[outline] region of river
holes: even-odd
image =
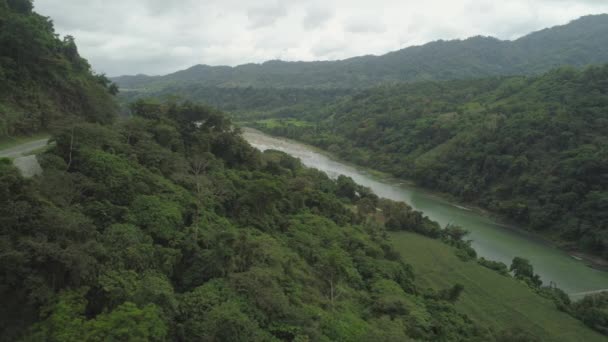
[[[273,137],[252,129],[245,129],[243,136],[252,145],[261,150],[273,149],[282,151],[300,159],[306,165],[326,172],[332,178],[342,175],[350,177],[358,183],[372,189],[378,196],[407,203],[430,218],[444,226],[450,223],[462,226],[470,232],[469,238],[479,255],[491,260],[502,261],[509,266],[515,255],[529,259],[545,284],[552,282],[575,298],[584,292],[608,289],[608,273],[587,266],[581,261],[576,260],[565,252],[526,232],[501,222],[494,218],[456,203],[451,202],[442,196],[399,180],[387,177],[379,177],[359,167],[334,159],[330,155],[304,144],[290,140]]]

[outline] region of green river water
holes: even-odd
[[[565,252],[538,238],[524,231],[500,222],[495,218],[450,201],[445,198],[430,191],[416,187],[399,180],[374,175],[361,168],[337,160],[313,147],[287,139],[273,137],[252,129],[245,129],[244,138],[252,145],[260,150],[273,149],[282,151],[300,159],[307,166],[316,168],[325,172],[332,178],[342,175],[348,176],[358,183],[372,189],[378,196],[394,200],[404,201],[430,218],[444,226],[450,223],[462,226],[470,232],[469,238],[473,241],[473,246],[480,256],[493,260],[501,261],[509,265],[516,255],[529,259],[545,284],[552,281],[565,291],[575,297],[585,292],[608,289],[608,272],[591,268],[581,261],[576,260]]]

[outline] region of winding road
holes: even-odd
[[[47,146],[49,139],[45,138],[14,146],[0,151],[0,158],[8,158],[13,160],[13,164],[19,169],[24,177],[32,177],[41,173],[42,171],[35,155],[27,155],[33,152]]]
[[[25,143],[2,150],[0,150],[0,158],[18,158],[23,156],[36,150],[40,149],[44,147],[48,144],[48,137],[43,139],[37,140]]]

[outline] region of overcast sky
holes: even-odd
[[[487,35],[505,39],[513,39],[542,28],[564,24],[578,17],[589,14],[608,13],[608,0],[319,0],[59,0],[35,0],[36,11],[41,14],[53,18],[58,34],[75,36],[81,53],[93,66],[94,70],[113,76],[125,74],[165,74],[197,64],[222,65],[236,65],[273,59],[291,60],[332,60],[367,54],[379,54],[439,39],[465,38],[476,35]]]

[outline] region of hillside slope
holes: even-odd
[[[501,75],[538,74],[562,65],[582,66],[608,62],[608,14],[583,17],[568,24],[536,32],[513,41],[503,41],[489,37],[475,37],[463,40],[438,41],[393,52],[380,56],[362,56],[339,61],[313,62],[295,62],[269,61],[262,64],[248,64],[235,67],[198,65],[169,75],[152,77],[143,75],[117,77],[113,79],[123,89],[158,90],[171,85],[193,84],[210,87],[302,88],[363,88],[383,83],[474,78]]]
[[[443,289],[447,284],[456,283],[464,284],[465,290],[461,298],[455,306],[458,311],[464,313],[479,324],[499,330],[510,330],[520,328],[526,331],[533,331],[540,341],[583,341],[602,340],[606,338],[582,329],[583,322],[573,320],[566,313],[555,310],[555,304],[550,300],[535,293],[523,283],[481,266],[474,262],[464,262],[455,255],[454,248],[432,239],[408,232],[391,233],[391,241],[396,250],[413,266],[417,284],[424,288]],[[519,341],[513,337],[504,341]]]
[[[85,120],[95,122],[110,122],[118,110],[111,96],[118,91],[105,76],[92,74],[90,65],[79,55],[73,37],[68,36],[60,40],[54,30],[50,19],[33,12],[33,6],[31,0],[0,0],[0,140],[7,137],[31,134],[49,129],[53,122],[64,120]]]
[[[0,340],[36,341],[362,341],[366,340],[491,341],[503,333],[477,325],[454,309],[453,302],[439,292],[415,288],[410,268],[387,243],[383,228],[366,220],[362,209],[379,201],[370,191],[347,180],[333,180],[317,170],[304,168],[298,160],[276,151],[260,153],[245,142],[229,120],[215,110],[189,104],[140,105],[134,108],[134,117],[113,125],[77,124],[55,135],[56,147],[40,157],[45,173],[31,180],[23,179],[7,160],[0,160],[0,244],[3,252],[0,256]],[[404,205],[400,214],[416,221],[415,228],[435,225]]]

